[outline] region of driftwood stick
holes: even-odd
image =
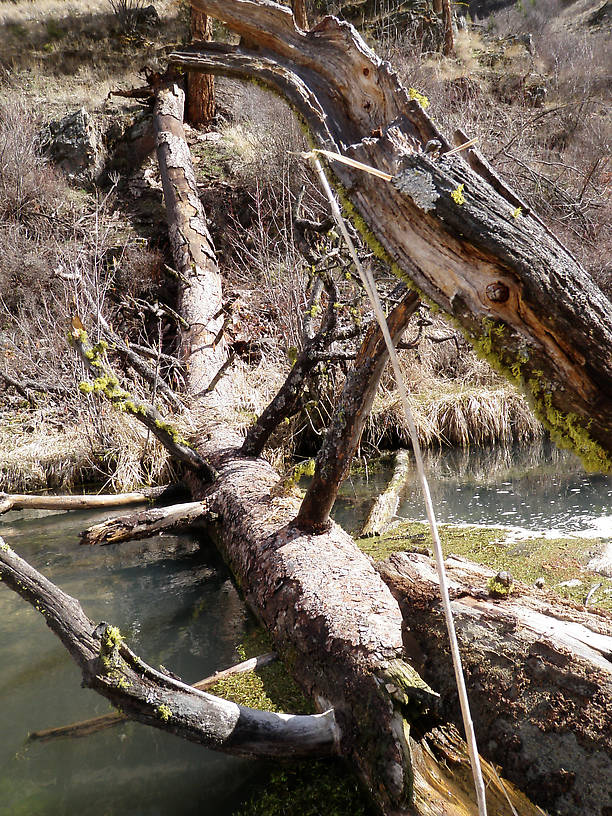
[[[161,494],[165,488],[153,488],[131,493],[113,494],[69,495],[46,495],[12,494],[0,493],[0,515],[10,510],[36,509],[57,510],[72,510],[108,508],[148,503]]]
[[[216,750],[248,757],[318,757],[335,753],[338,735],[333,709],[319,715],[288,715],[250,709],[210,695],[150,667],[128,648],[116,627],[103,623],[96,626],[85,614],[79,602],[61,590],[22,559],[0,537],[0,576],[3,584],[19,594],[43,615],[49,627],[60,639],[81,670],[84,685],[100,693],[131,718]]]
[[[179,504],[164,508],[155,508],[106,520],[102,523],[90,526],[79,534],[81,544],[98,545],[112,544],[127,540],[140,539],[153,536],[163,532],[168,532],[187,528],[206,515],[207,511],[206,502],[197,501]]]
[[[116,725],[127,720],[127,716],[118,712],[109,712],[109,713],[63,726],[31,732],[28,736],[28,741],[47,741],[58,738],[67,737],[84,737]],[[204,691],[213,686],[219,681],[228,677],[260,669],[278,659],[276,653],[271,652],[247,660],[227,669],[217,672],[206,678],[193,684],[193,688]]]
[[[389,524],[397,510],[401,489],[405,483],[410,464],[410,455],[407,450],[401,449],[396,453],[394,473],[384,492],[378,496],[366,520],[361,532],[361,536],[374,536],[381,535]]]

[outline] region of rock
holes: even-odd
[[[152,4],[142,8],[137,8],[133,10],[134,26],[139,29],[149,29],[151,30],[157,28],[161,23],[159,15],[154,6]]]
[[[94,177],[101,161],[101,145],[93,124],[91,117],[84,108],[80,109],[58,120],[53,121],[48,124],[43,135],[43,142],[46,152],[61,168],[68,176],[84,179],[90,179]]]

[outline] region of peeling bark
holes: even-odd
[[[575,449],[590,469],[610,470],[612,446],[612,305],[571,255],[531,214],[517,211],[506,185],[497,190],[457,153],[445,157],[452,147],[420,106],[399,83],[395,73],[371,51],[351,26],[328,17],[307,34],[296,29],[290,9],[260,0],[194,0],[197,7],[222,20],[243,39],[239,46],[212,44],[199,53],[186,52],[170,55],[171,63],[193,69],[258,80],[285,96],[307,125],[317,146],[344,154],[391,174],[392,184],[336,162],[332,168],[335,183],[353,219],[372,246],[390,260],[397,275],[408,277],[420,291],[452,317],[479,351],[531,396],[538,414],[560,444]],[[431,139],[440,142],[440,156],[424,151]]]
[[[169,81],[158,90],[154,112],[154,124],[159,162],[167,214],[169,236],[175,267],[182,282],[179,306],[180,313],[189,326],[182,334],[183,354],[190,366],[190,393],[196,394],[206,389],[225,361],[226,355],[225,340],[219,335],[223,325],[223,311],[221,282],[214,249],[206,222],[206,217],[199,199],[197,184],[183,128],[184,93],[178,82]]]

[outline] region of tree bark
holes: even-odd
[[[444,35],[443,54],[448,57],[454,53],[454,40],[452,20],[452,12],[450,0],[442,0],[442,14],[444,29]]]
[[[205,74],[198,72],[190,72],[187,76],[187,95],[186,120],[191,126],[198,127],[210,124],[214,118],[215,112],[215,99],[214,78],[213,74]],[[212,41],[212,19],[192,5],[191,10],[191,38],[193,42]]]
[[[386,364],[389,356],[381,331],[377,324],[373,324],[360,347],[354,366],[348,376],[340,399],[323,444],[317,456],[314,478],[307,490],[295,523],[299,528],[313,532],[320,532],[329,526],[329,514],[335,502],[339,486],[348,474],[353,457],[356,451]],[[419,296],[410,291],[386,318],[393,343],[398,342],[419,304]]]
[[[291,5],[296,24],[301,30],[307,31],[309,28],[305,3],[305,0],[292,0]]]
[[[563,245],[548,232],[537,218],[512,204],[513,194],[501,180],[496,188],[464,160],[460,152],[446,155],[452,148],[421,107],[398,82],[397,75],[369,49],[352,28],[328,16],[307,35],[296,29],[290,9],[256,0],[194,0],[197,7],[221,19],[243,39],[239,46],[212,44],[200,53],[174,53],[169,59],[178,66],[259,80],[285,96],[307,125],[316,145],[369,164],[393,176],[392,184],[337,162],[333,166],[334,182],[356,224],[371,245],[390,261],[396,274],[410,279],[425,296],[451,316],[481,353],[530,395],[537,413],[560,445],[573,448],[589,468],[610,471],[612,446],[612,305]],[[440,143],[440,157],[424,150],[432,139]]]
[[[169,231],[169,236],[175,267],[182,281],[179,310],[189,327],[182,334],[183,358],[189,362],[189,392],[193,395],[206,390],[226,359],[226,346],[223,337],[219,337],[223,324],[223,310],[221,282],[214,249],[198,193],[197,183],[183,129],[184,93],[177,81],[169,81],[158,90],[154,112],[154,125]]]
[[[482,734],[481,749],[537,803],[559,816],[608,816],[612,806],[612,614],[580,606],[516,582],[510,595],[500,600],[491,595],[489,583],[496,573],[453,555],[446,562],[451,589],[452,604],[477,733]],[[424,678],[442,693],[441,711],[452,720],[459,721],[460,717],[444,621],[439,598],[435,563],[425,555],[400,552],[378,565],[379,572],[400,603],[405,629],[425,653]]]

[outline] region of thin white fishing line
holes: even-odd
[[[426,511],[432,536],[443,609],[451,647],[451,653],[475,787],[479,816],[487,816],[485,789],[460,654],[451,606],[442,547],[414,420],[400,368],[397,353],[390,334],[371,270],[364,268],[359,259],[338,204],[315,152],[307,154],[312,161],[328,199],[334,216],[370,300],[386,344],[412,442],[418,474],[425,502]],[[327,154],[334,158],[336,154]]]

